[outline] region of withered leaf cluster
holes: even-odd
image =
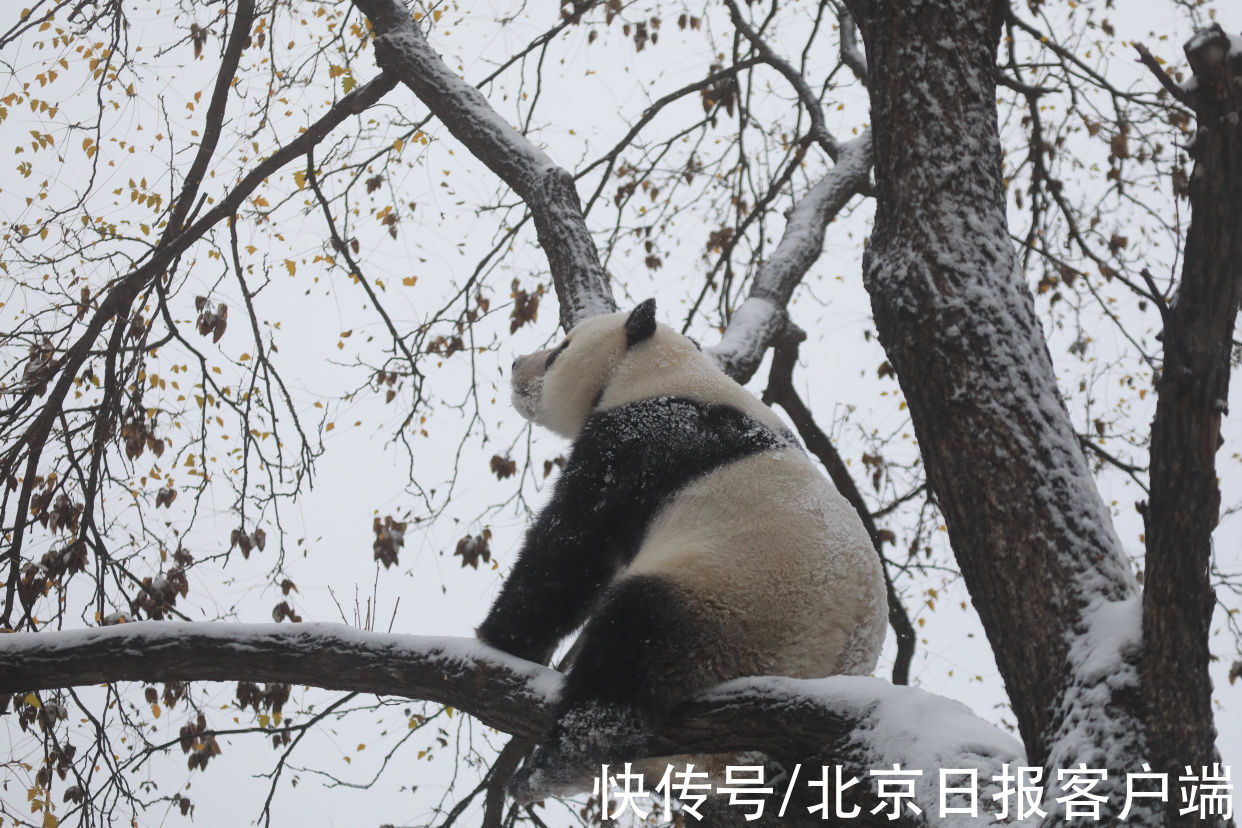
[[[478,536],[467,535],[458,541],[454,555],[462,557],[462,567],[468,566],[477,569],[480,559],[485,563],[491,561],[490,542],[492,534],[489,528],[484,528]]]
[[[382,519],[378,516],[373,519],[373,530],[376,536],[373,545],[373,555],[374,559],[383,563],[386,569],[398,563],[398,553],[404,542],[404,536],[408,523],[394,520],[389,514]]]

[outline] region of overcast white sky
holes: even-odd
[[[528,433],[509,408],[506,367],[513,354],[540,347],[555,334],[555,302],[549,297],[537,321],[510,338],[502,318],[485,327],[497,347],[477,358],[484,431],[470,439],[447,519],[408,531],[399,568],[376,571],[371,560],[371,518],[420,508],[407,489],[409,466],[387,438],[401,414],[366,398],[330,406],[326,416],[339,426],[329,434],[314,489],[285,508],[291,538],[288,568],[298,587],[294,606],[309,620],[354,620],[354,606],[374,601],[375,628],[419,634],[472,635],[520,541],[526,511],[515,500],[486,517],[499,569],[463,571],[450,554],[458,538],[482,527],[466,522],[486,506],[511,498],[514,487],[489,475],[487,457],[510,453],[522,464]],[[428,758],[416,758],[428,740],[406,744],[373,790],[341,786],[313,771],[320,768],[355,786],[371,779],[385,754],[407,732],[406,702],[391,702],[378,713],[360,712],[307,738],[290,760],[300,784],[283,783],[275,795],[276,825],[422,824],[420,819],[455,772],[460,796],[473,786],[477,771],[453,765],[453,747],[468,737],[502,743],[478,724],[441,716],[449,744]],[[855,464],[874,436],[908,429],[895,392],[876,397],[874,371],[884,356],[862,333],[870,328],[870,306],[859,280],[859,256],[872,209],[865,203],[830,229],[825,248],[793,310],[796,322],[816,334],[804,349],[800,388],[824,425],[839,424],[835,437]],[[403,196],[420,202],[394,242],[376,228],[367,267],[393,284],[416,274],[418,287],[388,292],[399,324],[417,325],[447,295],[494,239],[491,217],[471,212],[496,191],[495,179],[439,129],[403,182]],[[539,134],[556,160],[571,169],[584,158],[584,145],[609,146],[649,101],[702,72],[705,57],[678,46],[671,23],[661,30],[666,42],[635,57],[631,43],[614,30],[589,50],[575,30],[553,48],[566,67],[549,60],[539,112],[547,126]],[[302,263],[297,279],[283,278],[282,258],[308,256],[321,249],[322,223],[317,215],[304,220],[287,211],[288,248],[270,253],[277,276],[264,296],[268,308],[287,308],[276,336],[295,395],[314,417],[313,402],[365,381],[365,373],[350,364],[380,329],[355,293],[312,263]],[[991,654],[963,588],[951,573],[933,573],[902,584],[922,638],[912,672],[913,682],[929,691],[960,699],[989,722],[1013,725]],[[138,774],[189,785],[200,826],[257,819],[268,784],[259,776],[279,755],[249,738],[228,741],[207,774],[188,774],[179,750]],[[553,8],[523,8],[514,21],[498,32],[476,7],[463,22],[447,11],[431,41],[474,79],[552,22]],[[203,616],[263,622],[279,597],[268,576],[270,562],[257,555],[194,585]],[[617,299],[623,306],[654,292],[665,319],[680,325],[694,280],[677,281],[678,272],[701,273],[701,262],[684,252],[672,254],[658,275],[628,271],[641,256],[609,262],[618,277]],[[430,413],[429,437],[415,440],[414,472],[430,486],[449,479],[462,413],[442,404]],[[1221,752],[1226,764],[1242,769],[1242,688],[1223,679],[1235,655],[1226,635],[1213,640],[1223,660],[1214,666]],[[1136,25],[1156,52],[1175,58],[1178,50],[1149,36],[1146,30],[1165,31],[1174,44],[1190,34],[1163,2],[1130,0],[1118,25]],[[207,68],[182,47],[159,59],[152,80],[171,101],[190,98]],[[1118,530],[1130,550],[1140,550],[1135,488],[1117,476],[1102,480],[1106,501],[1115,501]],[[530,287],[547,266],[528,246],[491,280],[487,290],[500,306],[515,275]],[[1242,477],[1237,460],[1242,429],[1226,420],[1226,448],[1221,452],[1224,504],[1242,501]],[[829,126],[846,138],[866,121],[865,95],[854,87],[843,92],[844,109],[829,111]],[[24,182],[10,165],[0,165],[0,211],[6,221],[20,213]],[[1217,535],[1217,553],[1224,569],[1242,570],[1237,516],[1226,519]],[[201,549],[217,542],[232,526],[228,500],[207,504],[218,519],[193,538]],[[469,368],[459,359],[433,371],[430,380],[465,393]],[[523,90],[512,80],[488,94],[497,110],[511,118]],[[536,467],[564,449],[557,439],[535,433],[530,451]],[[1127,346],[1113,330],[1097,328],[1101,365]],[[169,21],[135,12],[133,38],[152,39]],[[215,286],[221,266],[202,260],[190,263],[204,293]],[[1054,358],[1067,375],[1084,369],[1065,360],[1067,332],[1050,331]],[[211,723],[228,725],[231,684],[212,688],[221,708]],[[7,736],[18,753],[30,745],[7,718],[0,727],[0,753]],[[289,713],[312,703],[319,709],[336,696],[312,691],[291,701]],[[241,325],[221,342],[234,357],[249,348]],[[410,92],[398,88],[389,98],[407,111],[419,111]],[[19,140],[25,132],[24,114],[14,113],[4,127]],[[19,52],[2,56],[20,69],[35,56]],[[117,186],[136,172],[122,167],[102,189]],[[877,674],[887,675],[893,657],[891,636]],[[864,428],[839,426],[845,405]],[[0,289],[4,315],[15,311],[10,289]],[[1242,392],[1234,382],[1230,410],[1242,412]],[[165,718],[174,735],[184,718],[178,710]],[[141,822],[159,825],[164,815],[155,808]],[[690,333],[710,344],[716,334],[701,328]],[[0,96],[14,90],[14,78],[0,79]],[[541,495],[529,484],[524,495],[535,506]],[[143,119],[137,108],[126,116],[133,128]],[[316,113],[317,94],[306,95],[307,111]],[[1242,27],[1242,17],[1223,21],[1230,31]],[[353,331],[338,349],[335,332]],[[765,371],[750,386],[760,391]],[[935,610],[925,602],[936,589]]]

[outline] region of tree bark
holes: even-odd
[[[1165,313],[1164,354],[1155,419],[1152,426],[1150,503],[1147,507],[1142,676],[1148,704],[1147,725],[1152,767],[1176,779],[1189,767],[1197,774],[1217,761],[1211,699],[1208,634],[1216,599],[1209,582],[1212,537],[1219,515],[1220,497],[1215,462],[1228,393],[1233,332],[1242,292],[1242,53],[1231,53],[1229,37],[1216,25],[1196,35],[1185,47],[1196,83],[1185,99],[1194,107],[1199,127],[1191,151],[1196,163],[1189,183],[1192,221],[1187,235],[1182,277],[1175,298]],[[1166,824],[1203,825],[1197,813],[1180,815],[1175,803],[1168,804]]]
[[[228,681],[275,682],[421,699],[449,705],[478,717],[484,724],[527,739],[543,734],[559,693],[560,673],[487,647],[474,639],[372,633],[336,624],[228,624],[165,622],[137,622],[80,631],[0,635],[0,693],[19,693],[111,681]],[[759,750],[782,761],[786,768],[801,765],[790,812],[778,825],[824,824],[819,818],[804,817],[807,802],[820,795],[805,783],[826,766],[842,766],[847,776],[860,777],[859,796],[850,802],[869,810],[881,805],[868,770],[901,767],[924,771],[914,801],[929,818],[939,809],[938,768],[977,768],[981,811],[1000,788],[991,777],[1024,761],[1020,744],[954,701],[873,678],[839,676],[816,680],[745,678],[709,689],[675,710],[670,722],[642,753],[647,756]],[[907,811],[893,826],[927,825],[923,818]],[[932,824],[950,824],[952,820],[931,819]]]
[[[410,88],[463,145],[521,197],[533,215],[539,241],[547,258],[558,297],[562,327],[567,330],[587,317],[616,310],[607,278],[582,213],[580,199],[571,176],[497,114],[476,88],[463,80],[435,54],[409,9],[396,0],[355,0],[374,28],[377,64]]]
[[[1122,776],[1143,752],[1135,662],[1139,633],[1136,583],[1083,456],[1059,391],[1030,292],[1014,270],[1014,252],[1008,239],[995,102],[996,49],[1004,7],[996,0],[914,3],[892,0],[847,0],[867,44],[876,184],[876,220],[862,266],[880,339],[898,376],[957,560],[992,647],[1031,760],[1050,771],[1084,762]],[[1110,787],[1112,814],[1122,810],[1124,787]]]

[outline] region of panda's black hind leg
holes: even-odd
[[[518,800],[529,801],[590,788],[592,776],[598,775],[602,764],[617,765],[633,759],[664,722],[670,709],[696,689],[684,679],[691,664],[705,653],[709,639],[683,592],[667,581],[650,575],[623,578],[609,589],[583,631],[583,644],[565,679],[555,723],[509,789]]]

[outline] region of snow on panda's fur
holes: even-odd
[[[513,363],[513,403],[522,416],[574,441],[550,500],[528,530],[523,547],[478,635],[486,643],[529,660],[546,662],[562,639],[585,622],[577,655],[566,676],[556,722],[511,790],[525,801],[574,791],[602,765],[628,761],[677,704],[705,687],[746,675],[780,675],[805,678],[870,672],[875,665],[885,630],[886,600],[880,564],[857,514],[811,462],[773,411],[720,371],[692,341],[656,321],[654,299],[631,312],[594,317],[579,324],[554,348],[520,357]]]

